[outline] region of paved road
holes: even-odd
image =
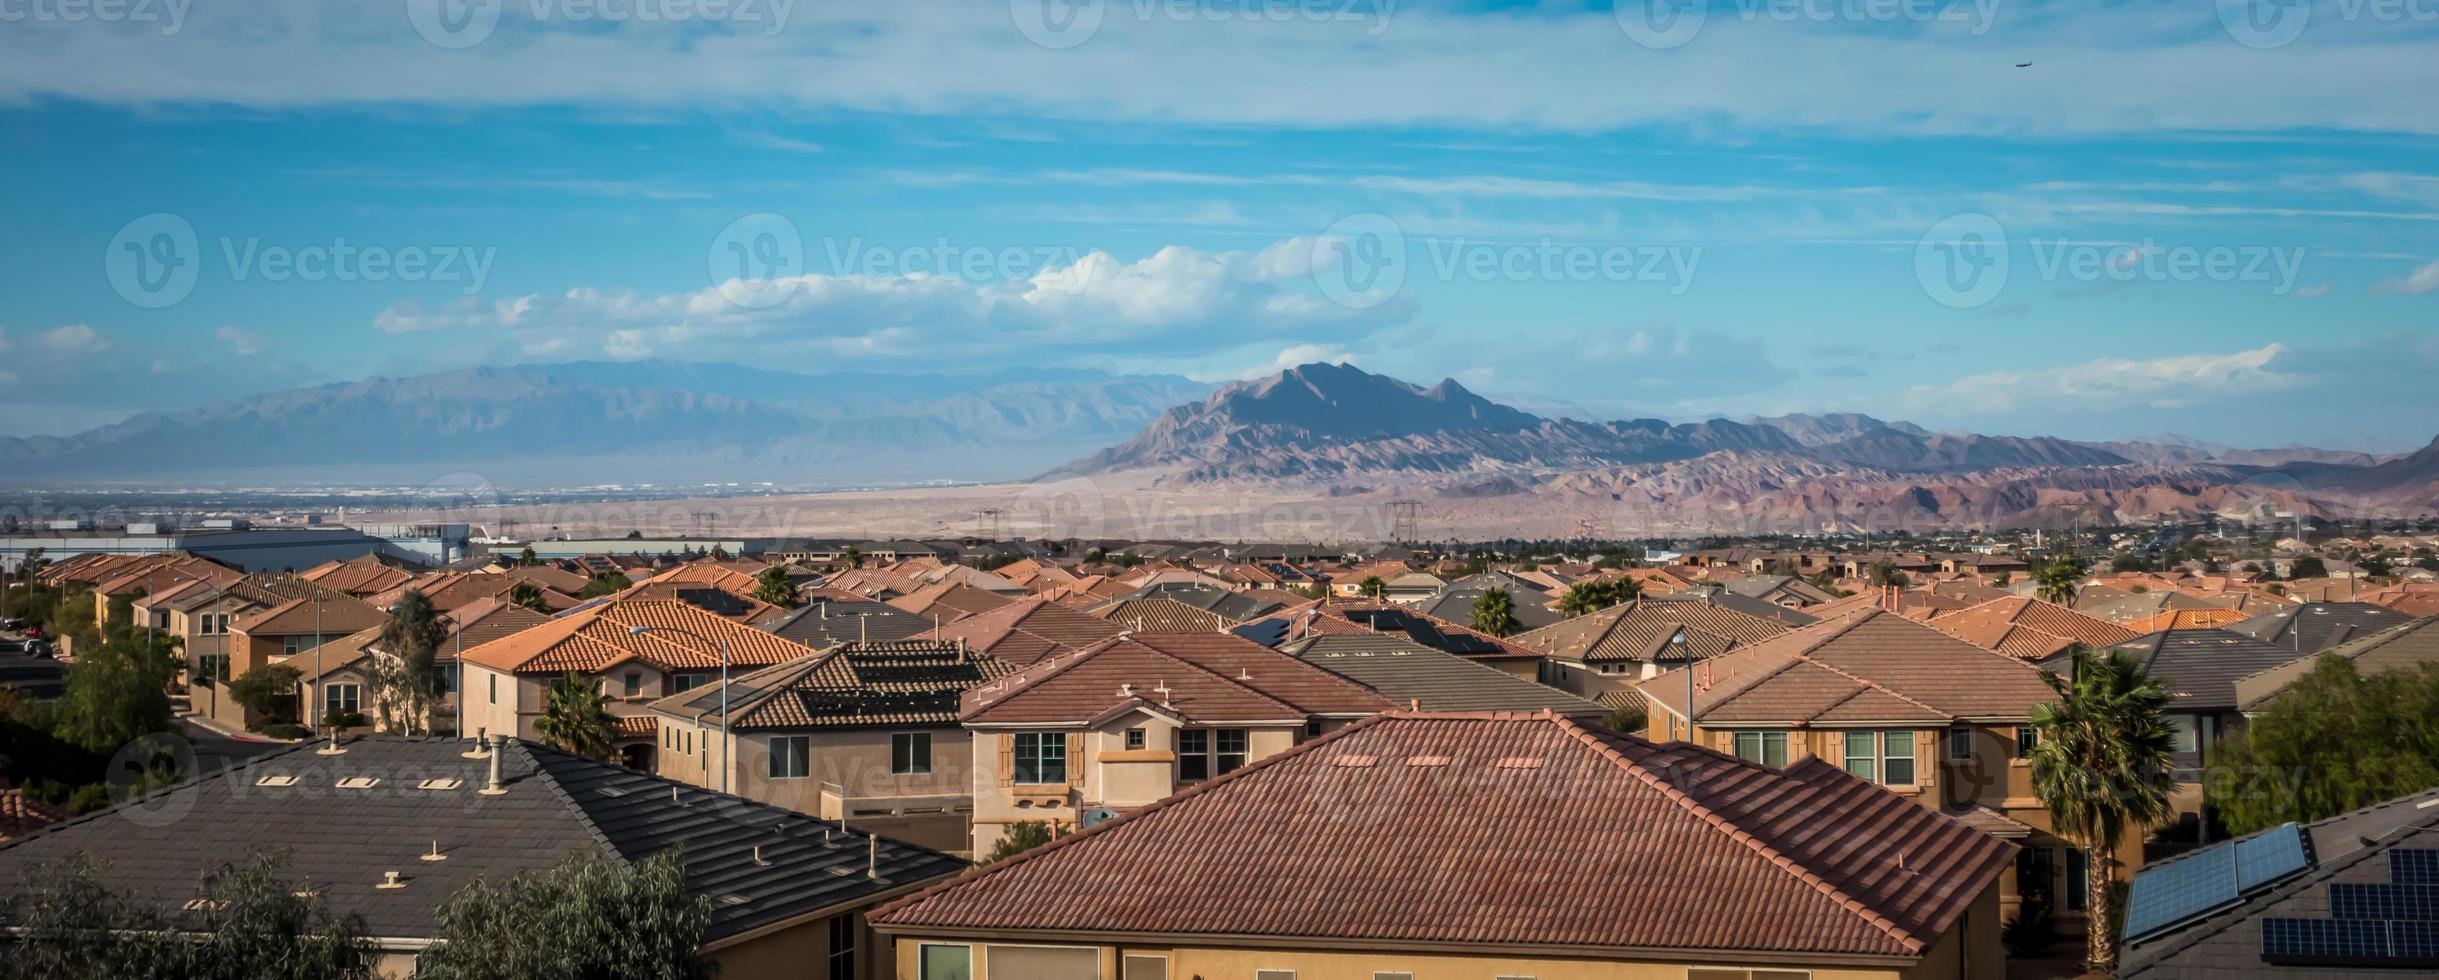
[[[56,698],[64,689],[66,667],[54,660],[29,656],[22,652],[22,643],[12,637],[0,637],[0,685],[16,686],[27,696],[40,699]]]

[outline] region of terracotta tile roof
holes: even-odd
[[[580,591],[591,581],[588,575],[550,564],[511,567],[500,573],[511,578],[532,583],[544,588],[570,594]]]
[[[958,644],[918,639],[868,644],[846,644],[818,657],[801,659],[736,677],[724,694],[737,731],[843,728],[897,725],[955,725],[960,717],[960,695],[976,686],[1007,674],[1013,669],[996,659],[977,655]],[[691,719],[699,717],[716,726],[722,718],[723,687],[716,681],[654,702],[652,710]]]
[[[844,571],[826,580],[823,586],[845,591],[867,598],[885,598],[910,594],[923,587],[923,583],[912,578],[882,569],[857,568]]]
[[[303,598],[291,599],[234,622],[230,629],[253,636],[321,635],[339,636],[378,626],[388,619],[385,612],[359,600],[342,596],[318,600]]]
[[[16,789],[0,789],[0,842],[21,837],[47,826],[64,821],[69,817],[67,812],[35,799]]]
[[[1198,666],[1314,715],[1366,715],[1390,709],[1397,705],[1378,692],[1334,673],[1231,633],[1145,633],[1132,636],[1133,641]]]
[[[1239,681],[1122,636],[1073,652],[1056,654],[997,681],[971,689],[963,697],[963,721],[972,724],[1087,723],[1111,711],[1139,704],[1197,722],[1250,721],[1302,721],[1310,714],[1253,686],[1268,679],[1270,671],[1250,681]]]
[[[620,601],[639,601],[650,600],[683,602],[717,615],[742,623],[762,622],[776,617],[785,611],[780,607],[722,587],[698,582],[666,581],[655,579],[634,586],[618,594]]]
[[[653,631],[638,635],[630,631],[635,626],[684,629],[712,639],[729,641],[732,665],[769,666],[815,654],[811,648],[709,613],[683,602],[656,600],[613,600],[466,650],[463,661],[496,670],[527,674],[594,673],[633,659],[665,671],[717,669],[721,663],[718,647],[678,632]]]
[[[498,599],[486,599],[466,604],[442,615],[450,630],[450,639],[444,642],[441,652],[442,657],[454,659],[456,649],[468,649],[551,622],[551,616]]]
[[[97,583],[95,590],[103,595],[120,596],[139,590],[150,594],[197,582],[220,586],[243,578],[245,573],[208,560],[181,556],[170,556],[170,560],[130,568]]]
[[[885,600],[892,606],[908,612],[933,618],[943,623],[952,623],[982,612],[1001,607],[1015,600],[1011,597],[952,580],[922,586],[910,593]]]
[[[1514,643],[1545,654],[1588,663],[1619,661],[1706,659],[1745,643],[1758,642],[1789,631],[1789,625],[1715,605],[1696,598],[1654,598],[1638,599],[1510,638]],[[1685,637],[1683,645],[1672,642],[1679,634]]]
[[[647,714],[616,717],[612,721],[613,737],[618,740],[658,741],[659,733],[659,718]]]
[[[355,595],[368,595],[389,590],[410,581],[414,576],[410,573],[372,558],[361,558],[332,562],[298,573],[300,577],[331,589]]]
[[[1693,667],[1697,723],[1759,723],[1792,724],[1875,721],[1942,721],[1958,719],[2020,719],[2053,697],[2039,669],[2024,661],[1970,644],[1930,626],[1885,611],[1871,610],[1844,618],[1827,621],[1722,655]],[[1682,716],[1687,667],[1642,682],[1639,689],[1657,706]],[[1889,718],[1865,717],[1872,712],[1890,712]]]
[[[1933,618],[1935,627],[1981,647],[2027,660],[2042,660],[2060,653],[2079,643],[2091,649],[2127,642],[2140,635],[2122,626],[2079,613],[2062,606],[2031,597],[2009,596]]]
[[[1293,945],[1300,941],[1426,942],[1563,948],[1577,957],[1598,950],[1776,951],[1820,956],[1921,956],[1997,878],[2017,848],[1810,758],[1777,772],[1686,745],[1658,745],[1545,715],[1393,713],[1367,720],[1024,855],[987,866],[877,910],[871,920],[885,931],[1005,930],[1096,935],[1235,935]],[[1672,901],[1587,900],[1665,881]]]
[[[2153,616],[2124,622],[2121,625],[2141,635],[2177,630],[2209,629],[2244,620],[2249,617],[2243,611],[2232,609],[2209,608],[2169,610]]]
[[[1125,627],[1038,596],[1013,602],[940,627],[937,636],[945,640],[962,640],[978,652],[1021,666],[1030,664],[1051,652],[1076,649],[1125,632]]]
[[[1137,632],[1217,632],[1229,625],[1228,621],[1217,613],[1197,608],[1170,598],[1118,599],[1094,610],[1094,614],[1124,629]]]

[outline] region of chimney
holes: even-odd
[[[505,795],[505,790],[502,775],[501,757],[509,740],[506,736],[492,736],[493,740],[489,755],[489,772],[485,787],[479,791],[479,795],[492,796]]]
[[[877,835],[868,835],[868,878],[879,881],[879,876],[877,872]]]

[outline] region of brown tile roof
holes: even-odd
[[[2034,706],[2054,698],[2039,667],[1974,645],[1922,623],[1878,609],[1809,626],[1693,666],[1697,723],[1808,724],[2025,718]],[[1642,682],[1638,687],[1655,705],[1682,715],[1686,677],[1682,668]]]
[[[67,812],[26,795],[22,790],[0,788],[0,842],[24,836],[49,825],[64,821],[70,816]]]
[[[917,893],[873,913],[884,931],[1006,930],[1124,936],[1227,935],[1292,945],[1310,941],[1425,942],[1562,948],[1575,957],[1610,950],[1778,951],[1815,956],[1921,956],[1991,884],[2017,849],[1812,758],[1777,772],[1686,745],[1657,745],[1546,715],[1392,713],[1367,720],[1052,844]],[[1663,883],[1674,901],[1609,899]]]
[[[1976,645],[2027,660],[2042,660],[2060,653],[2077,644],[2095,649],[2129,641],[2142,635],[2117,624],[2101,620],[2049,602],[2030,597],[2010,596],[1932,618],[1933,626]]]
[[[1509,638],[1514,643],[1544,654],[1590,663],[1626,660],[1642,661],[1710,658],[1745,643],[1758,642],[1788,631],[1790,626],[1692,598],[1641,598]],[[1681,646],[1673,642],[1681,633],[1686,640]]]
[[[970,616],[1006,605],[1015,600],[1011,597],[952,580],[947,580],[923,586],[910,593],[885,600],[890,605],[904,611],[933,618],[945,623],[953,623]]]
[[[321,635],[328,637],[339,636],[382,625],[388,617],[385,612],[357,599],[336,596],[318,600],[307,598],[291,599],[234,622],[230,629],[253,636]]]
[[[508,577],[533,583],[544,588],[570,594],[580,591],[591,581],[588,575],[550,564],[511,567],[500,573]]]
[[[844,644],[818,657],[801,659],[736,677],[725,694],[738,731],[840,728],[895,725],[953,725],[958,722],[963,692],[1011,672],[1010,666],[949,641],[903,640],[868,644]],[[716,681],[654,702],[652,710],[691,719],[699,717],[716,726],[722,718],[723,687]]]
[[[549,623],[552,619],[548,615],[495,598],[476,601],[444,613],[443,617],[450,630],[450,639],[444,642],[441,654],[453,660],[457,649],[472,649],[489,642]]]
[[[2242,621],[2250,616],[2237,609],[2208,608],[2169,610],[2149,617],[2128,621],[2120,624],[2139,635],[2173,631],[2208,629]]]
[[[1257,690],[1313,715],[1366,715],[1393,708],[1396,704],[1376,691],[1337,674],[1232,633],[1145,633],[1132,636],[1132,640]]]
[[[964,641],[978,652],[1021,666],[1031,664],[1051,652],[1076,649],[1124,632],[1123,626],[1040,597],[1018,600],[941,627],[936,634],[941,640]]]
[[[967,724],[1088,723],[1110,712],[1132,706],[1144,706],[1196,722],[1259,721],[1303,721],[1310,713],[1253,686],[1269,679],[1271,672],[1244,682],[1120,636],[1074,652],[1056,654],[997,681],[971,689],[963,696],[963,719]]]
[[[1217,613],[1195,607],[1173,599],[1155,597],[1136,599],[1121,599],[1095,609],[1093,613],[1122,628],[1137,632],[1216,632],[1231,624]]]
[[[664,671],[717,669],[721,664],[719,647],[667,628],[684,629],[715,640],[728,640],[732,665],[768,666],[815,654],[811,648],[710,613],[683,602],[656,600],[613,600],[465,650],[462,661],[493,669],[526,674],[552,674],[570,671],[596,673],[623,662],[637,660]],[[638,635],[630,631],[637,626],[664,628]]]
[[[107,596],[122,596],[139,590],[147,594],[157,593],[198,582],[218,586],[243,578],[245,573],[213,561],[183,556],[163,556],[169,560],[127,568],[97,583],[96,591]]]
[[[395,588],[411,580],[412,574],[371,557],[326,563],[298,573],[300,577],[331,589],[355,595],[369,595]]]

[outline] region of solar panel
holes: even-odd
[[[2351,919],[2406,920],[2418,922],[2439,921],[2439,885],[2355,883],[2335,883],[2330,886],[2329,897],[2332,917]]]
[[[2398,884],[2439,884],[2439,850],[2423,849],[2393,849],[2389,852],[2391,876],[2391,881]]]
[[[2424,921],[2388,923],[2392,957],[2418,965],[2439,965],[2439,923]]]
[[[2238,900],[2239,894],[2236,887],[2235,848],[2223,846],[2192,853],[2183,859],[2141,872],[2129,888],[2123,931],[2129,939],[2167,928]]]
[[[2378,921],[2322,919],[2265,918],[2261,920],[2263,959],[2274,962],[2297,963],[2356,963],[2391,959],[2387,923]]]
[[[2237,876],[2236,885],[2239,893],[2245,893],[2309,868],[2313,865],[2303,830],[2298,824],[2289,823],[2235,842]]]

